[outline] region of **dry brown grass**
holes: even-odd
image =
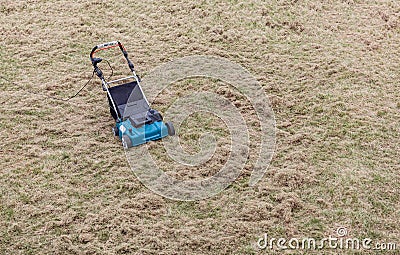
[[[196,202],[177,202],[162,198],[143,187],[130,170],[121,146],[111,135],[112,122],[98,81],[93,81],[80,97],[67,104],[31,94],[1,80],[0,140],[0,254],[262,254],[254,245],[264,232],[276,237],[325,237],[333,233],[338,226],[345,226],[353,237],[369,237],[375,240],[396,242],[400,246],[399,214],[400,102],[399,84],[400,76],[400,2],[395,0],[277,1],[176,1],[26,1],[0,0],[0,73],[28,88],[49,94],[70,95],[92,74],[88,54],[94,44],[117,39],[124,42],[136,65],[138,72],[144,76],[154,67],[171,59],[194,54],[206,54],[222,56],[241,64],[257,76],[271,100],[277,123],[277,151],[267,174],[256,187],[247,187],[248,174],[244,174],[226,190],[212,199]],[[187,136],[189,145],[196,136]],[[181,85],[182,94],[188,88]]]

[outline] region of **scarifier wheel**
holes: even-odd
[[[132,147],[132,143],[130,138],[128,137],[130,136],[124,135],[122,137],[122,144],[125,149],[129,149],[128,148]]]
[[[115,125],[112,129],[112,134],[113,132],[114,136],[118,136],[119,135],[119,131],[117,127]]]
[[[166,125],[168,130],[168,134],[171,136],[174,136],[175,134],[175,130],[173,125],[172,122],[166,122],[165,125]]]

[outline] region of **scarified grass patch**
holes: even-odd
[[[400,100],[399,88],[400,72],[400,21],[400,2],[393,0],[371,1],[236,1],[114,1],[110,2],[22,1],[0,0],[0,74],[23,86],[18,87],[0,80],[0,247],[1,254],[261,254],[255,243],[265,232],[271,237],[304,237],[325,238],[336,233],[338,227],[346,227],[351,237],[366,238],[400,244],[399,215]],[[193,78],[177,82],[159,94],[153,106],[164,113],[176,99],[197,91],[211,91],[231,101],[243,116],[249,129],[251,141],[249,159],[242,174],[222,193],[208,200],[193,202],[178,202],[165,199],[151,192],[136,179],[129,166],[120,144],[110,133],[113,122],[109,115],[107,101],[97,80],[91,82],[79,97],[68,103],[54,101],[26,90],[62,97],[70,96],[90,77],[92,70],[88,57],[93,45],[117,39],[124,43],[143,81],[153,68],[172,59],[195,54],[221,56],[242,65],[260,81],[270,99],[277,121],[277,145],[275,155],[265,177],[254,187],[249,187],[248,182],[259,148],[259,126],[254,111],[240,91],[218,80]],[[213,132],[218,142],[215,156],[204,166],[196,169],[175,165],[158,142],[149,144],[152,154],[164,165],[165,171],[181,179],[202,178],[217,172],[229,153],[229,133],[219,118],[205,112],[190,116],[179,131],[182,145],[187,152],[195,153],[199,150],[198,141],[203,132]],[[100,55],[112,64],[115,79],[129,73],[118,51]],[[112,72],[103,61],[101,66],[107,78]],[[324,254],[336,254],[341,251],[323,250]],[[303,251],[307,254],[320,254],[322,251]],[[351,255],[357,251],[342,251]]]

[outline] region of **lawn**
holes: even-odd
[[[400,2],[395,0],[377,0],[293,1],[289,0],[259,1],[119,1],[18,1],[0,0],[0,75],[16,83],[0,80],[0,254],[271,254],[270,250],[260,250],[256,241],[266,233],[274,238],[325,238],[337,235],[336,231],[340,226],[346,228],[348,237],[395,243],[400,250],[400,84]],[[123,42],[143,80],[157,67],[172,60],[191,55],[211,55],[225,58],[246,68],[261,84],[273,109],[276,123],[276,144],[274,156],[263,178],[254,186],[249,186],[248,181],[256,159],[259,146],[259,125],[249,101],[230,85],[213,79],[197,78],[176,82],[159,94],[153,106],[164,113],[175,100],[198,91],[210,91],[224,97],[235,105],[246,121],[251,139],[249,159],[239,177],[226,189],[217,195],[200,201],[175,201],[157,195],[143,185],[134,175],[119,141],[113,137],[110,131],[114,123],[109,113],[107,99],[96,76],[79,96],[67,102],[52,99],[45,96],[65,98],[75,93],[93,74],[89,54],[94,45],[115,40]],[[212,159],[200,167],[183,166],[170,159],[159,142],[150,143],[149,148],[168,174],[180,179],[201,178],[214,174],[224,164],[229,153],[229,132],[216,115],[196,114],[190,116],[178,130],[182,146],[189,154],[199,152],[198,140],[205,131],[217,136],[217,148]],[[327,249],[322,251],[304,250],[280,251],[289,254],[375,254],[372,250],[339,250]],[[117,51],[104,54],[113,61],[114,76],[122,76],[125,70]],[[110,74],[107,64],[101,63],[106,76]]]

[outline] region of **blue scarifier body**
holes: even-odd
[[[121,140],[123,135],[128,135],[132,143],[132,146],[137,146],[145,143],[149,141],[154,141],[168,136],[168,129],[164,122],[160,121],[154,122],[150,124],[146,124],[136,128],[132,125],[129,119],[121,122],[117,122],[116,125],[119,131],[119,136]]]

